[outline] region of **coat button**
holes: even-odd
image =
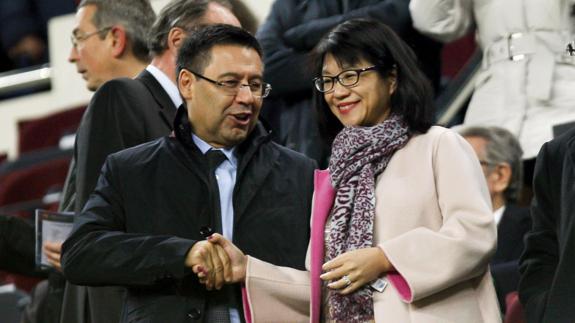
[[[189,318],[197,320],[198,319],[201,317],[201,313],[199,309],[195,308],[192,308],[187,314]]]

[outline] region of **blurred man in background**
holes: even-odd
[[[522,156],[523,152],[519,143],[515,136],[507,130],[497,127],[465,127],[458,132],[469,142],[475,151],[483,169],[491,198],[494,215],[498,230],[497,249],[491,261],[491,270],[501,310],[505,312],[505,296],[509,293],[517,290],[519,281],[518,261],[524,248],[523,237],[530,228],[531,224],[528,207],[520,207],[516,205],[523,182]]]

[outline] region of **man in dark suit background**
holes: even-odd
[[[75,45],[70,56],[70,61],[76,63],[78,70],[86,80],[88,88],[97,89],[83,117],[77,133],[74,158],[65,186],[61,209],[67,211],[80,212],[94,188],[105,158],[110,154],[160,137],[170,133],[177,107],[182,103],[175,82],[175,59],[179,46],[192,27],[199,24],[222,23],[239,24],[226,0],[174,0],[165,6],[152,27],[153,15],[131,7],[139,5],[133,1],[99,0],[84,0],[80,3],[77,15],[78,25],[74,30],[72,39]],[[64,295],[61,322],[79,322],[108,323],[119,322],[125,291],[120,287],[84,287],[67,284]],[[129,59],[122,61],[121,48],[126,54],[141,52],[141,58],[148,58],[148,47],[152,54],[152,61],[147,67],[143,64],[131,66]],[[131,14],[134,20],[129,24],[114,23],[114,17],[125,17]],[[141,29],[141,39],[128,38],[130,31]],[[51,255],[55,262],[59,260],[59,249],[62,245],[56,245]],[[138,0],[140,6],[146,5],[151,10],[148,1]]]
[[[482,166],[492,201],[492,206],[498,230],[497,249],[490,263],[490,267],[493,278],[501,310],[505,312],[505,298],[508,293],[517,290],[519,281],[518,261],[524,248],[523,237],[530,228],[531,222],[528,208],[515,205],[522,187],[523,176],[522,150],[520,144],[514,135],[505,129],[497,127],[476,127],[464,127],[458,131],[472,146]]]
[[[174,124],[175,136],[170,136],[110,155],[105,164],[96,189],[78,218],[72,234],[63,246],[63,266],[66,277],[77,284],[126,286],[128,291],[123,322],[243,322],[239,285],[218,292],[206,290],[194,274],[200,272],[215,278],[217,289],[221,286],[226,275],[219,257],[227,257],[223,250],[213,253],[205,249],[212,244],[204,240],[207,224],[249,253],[275,264],[303,268],[309,235],[309,220],[315,163],[304,156],[273,143],[268,130],[257,120],[263,100],[271,88],[263,82],[263,66],[260,47],[255,38],[242,29],[227,25],[213,25],[194,32],[183,43],[178,58],[178,86],[187,108],[180,108]],[[213,154],[222,159],[211,165]]]
[[[521,278],[519,288],[519,297],[525,309],[525,317],[529,323],[572,323],[575,319],[575,172],[575,129],[573,129],[543,145],[536,160],[533,185],[534,195],[531,211],[533,226],[526,236],[526,247],[520,261]]]

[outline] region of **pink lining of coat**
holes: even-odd
[[[331,210],[335,197],[335,191],[332,186],[329,171],[327,170],[316,170],[314,174],[314,194],[311,229],[311,252],[310,267],[311,289],[311,295],[310,314],[311,322],[320,322],[322,282],[320,278],[322,271],[322,265],[324,261],[324,236],[325,224]]]
[[[388,272],[387,277],[390,282],[398,292],[403,301],[407,302],[411,302],[412,300],[412,294],[411,289],[409,286],[407,282],[404,278],[399,272],[395,271],[391,272]]]
[[[251,306],[249,302],[249,299],[247,295],[247,288],[246,290],[245,284],[242,284],[241,290],[243,303],[244,316],[246,323],[250,323],[252,322],[251,313]]]

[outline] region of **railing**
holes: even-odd
[[[476,50],[463,67],[449,83],[437,99],[435,103],[437,108],[436,117],[437,124],[449,127],[461,123],[474,89],[475,78],[481,67],[481,63],[482,55],[480,50]]]
[[[22,91],[29,90],[31,91],[39,89],[45,89],[50,88],[52,71],[49,63],[28,68],[15,70],[7,72],[0,73],[0,97],[8,97]]]

